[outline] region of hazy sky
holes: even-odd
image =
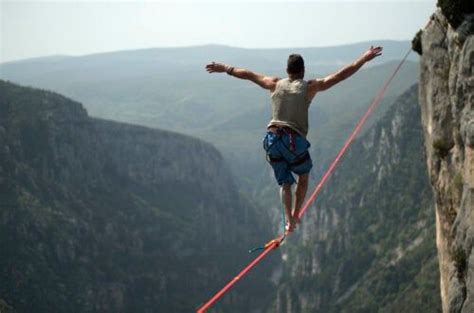
[[[47,2],[43,1],[20,2],[0,0],[0,62],[57,54],[78,55],[108,51],[156,47],[200,45],[212,43],[243,47],[299,47],[336,45],[376,39],[410,40],[419,28],[424,26],[430,15],[435,9],[436,0],[399,1],[319,1],[315,0],[303,2],[289,1],[224,1],[208,2],[183,0],[170,2],[156,1],[104,1],[100,2],[68,1]]]

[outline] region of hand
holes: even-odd
[[[215,72],[219,73],[226,72],[228,68],[228,66],[222,63],[219,63],[213,62],[206,65],[206,69],[209,73],[213,73]]]
[[[366,62],[371,60],[381,55],[382,53],[383,48],[381,47],[375,47],[375,49],[372,45],[371,48],[364,53],[363,58],[365,61]]]

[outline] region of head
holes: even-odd
[[[301,55],[297,54],[292,54],[288,57],[287,66],[287,72],[289,77],[293,79],[299,79],[304,77],[305,69],[304,65],[304,61]]]

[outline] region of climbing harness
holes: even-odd
[[[411,46],[404,57],[393,71],[369,106],[365,113],[356,125],[343,146],[324,174],[305,204],[301,209],[298,216],[300,220],[309,206],[313,202],[348,148],[362,128],[369,116],[378,105],[382,99],[385,92],[391,82],[398,72],[399,70],[406,60],[411,51]],[[252,261],[236,276],[230,281],[209,300],[198,309],[196,313],[202,313],[207,310],[231,288],[239,280],[244,276],[274,249],[278,248],[287,235],[283,234],[276,238],[271,240],[265,244],[261,253]],[[261,250],[258,247],[257,250]]]
[[[295,136],[300,136],[295,131],[287,127],[274,127],[269,129],[269,132],[275,133],[278,139],[273,142],[267,147],[266,147],[264,142],[264,149],[267,153],[266,154],[266,158],[268,162],[272,163],[281,162],[285,162],[291,166],[295,166],[299,165],[303,163],[311,157],[308,151],[306,151],[298,155],[296,153],[296,140]],[[289,141],[289,145],[283,144],[282,146],[292,154],[296,157],[294,160],[290,162],[282,157],[278,157],[270,155],[269,152],[272,146],[279,142],[283,142],[283,137],[285,134],[288,135]]]

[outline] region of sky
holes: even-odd
[[[52,55],[80,55],[111,51],[158,47],[168,47],[219,44],[248,48],[309,47],[331,46],[378,39],[411,40],[416,32],[424,26],[436,7],[436,0],[394,1],[381,0],[375,1],[336,0],[288,1],[229,1],[225,0],[210,2],[183,0],[167,1],[62,1],[48,2],[39,0],[26,2],[0,0],[0,63],[28,58]]]

